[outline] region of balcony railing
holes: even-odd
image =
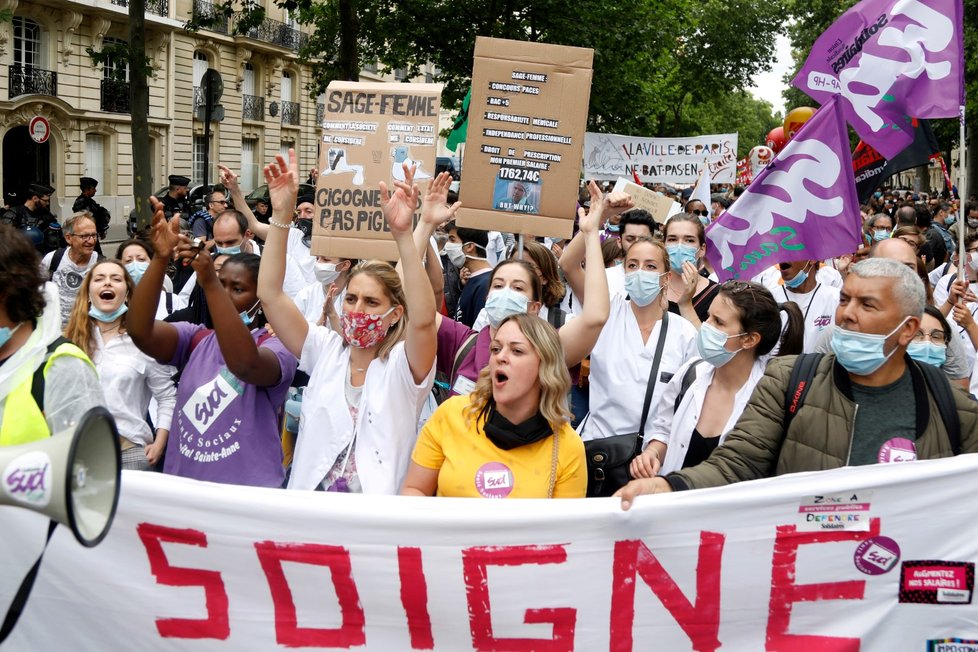
[[[33,94],[53,96],[57,96],[57,72],[33,67],[25,67],[16,64],[8,66],[9,91],[8,100],[22,95]]]
[[[260,24],[241,33],[241,35],[249,38],[266,42],[297,51],[304,45],[307,39],[307,35],[295,28],[285,23],[273,19],[266,18]],[[236,26],[243,18],[245,14],[239,13],[234,15],[234,21]]]
[[[168,17],[168,0],[145,0],[145,12],[154,14],[163,17]],[[122,7],[128,7],[129,3],[129,0],[111,0],[112,4]]]
[[[264,120],[264,98],[260,96],[246,95],[242,95],[242,118],[248,120],[260,121]]]
[[[106,112],[125,113],[130,113],[130,86],[128,82],[111,79],[103,79],[101,82],[101,98],[100,102],[101,110]]]
[[[200,106],[204,105],[204,101],[202,89],[200,86],[193,86],[193,109],[196,110]]]
[[[194,18],[206,22],[205,29],[223,34],[228,34],[228,18],[216,8],[214,4],[205,0],[194,0],[193,8]]]
[[[322,103],[317,103],[317,112],[316,116],[317,124],[317,128],[321,127],[324,120],[325,114],[325,105]]]
[[[281,101],[281,108],[282,124],[287,125],[293,125],[298,126],[300,123],[300,104],[295,102]]]

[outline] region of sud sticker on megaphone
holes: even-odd
[[[24,454],[11,461],[4,470],[3,477],[3,488],[7,495],[16,501],[37,507],[47,506],[51,498],[52,476],[51,458],[43,451],[33,451]]]

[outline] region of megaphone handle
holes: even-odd
[[[4,642],[13,630],[20,616],[24,610],[32,589],[48,544],[59,522],[52,519],[49,524],[46,540],[43,548],[37,559],[22,581],[9,607],[0,630],[0,645]]]

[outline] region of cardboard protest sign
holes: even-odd
[[[734,183],[736,174],[738,139],[737,133],[677,138],[648,138],[588,132],[585,139],[584,163],[586,179],[613,180],[621,176],[630,177],[636,172],[643,183],[665,183],[694,184],[700,176],[705,159],[709,164],[708,170],[714,183]]]
[[[334,81],[327,88],[319,166],[320,174],[316,187],[312,253],[324,256],[396,260],[398,255],[381,209],[379,182],[384,181],[392,191],[394,180],[403,180],[402,163],[416,164],[415,181],[421,185],[434,176],[441,84],[365,83]]]
[[[462,226],[541,236],[568,237],[572,235],[580,177],[580,164],[591,83],[593,50],[589,49],[479,37],[476,42],[463,180],[460,196],[463,206],[456,221]]]
[[[647,210],[656,222],[662,224],[673,214],[680,211],[678,203],[662,194],[648,189],[619,177],[613,188],[613,192],[624,192],[632,198],[635,208]]]

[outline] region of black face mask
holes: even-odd
[[[513,424],[496,411],[494,401],[490,400],[485,411],[486,419],[483,428],[488,439],[497,447],[503,450],[509,450],[534,443],[554,434],[549,423],[539,411],[531,418],[519,424]]]

